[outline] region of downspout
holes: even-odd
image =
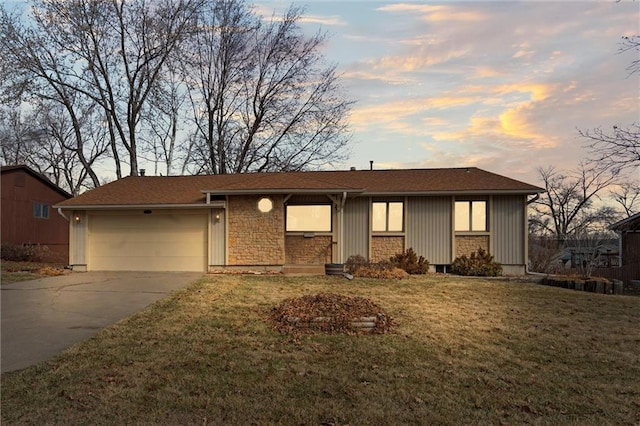
[[[347,191],[343,192],[341,203],[339,208],[340,216],[340,230],[339,253],[340,257],[339,258],[340,261],[337,263],[344,263],[344,212],[343,212],[347,197]]]
[[[57,210],[59,215],[63,217],[65,220],[71,224],[70,219],[70,217],[65,216],[63,212],[61,207],[58,207]],[[69,247],[68,252],[69,262],[71,259],[71,253],[69,249],[71,248],[71,225],[68,232],[69,236]],[[71,270],[72,270],[72,265],[71,267],[70,261],[65,268]]]
[[[59,215],[60,215],[66,220],[69,222],[70,220],[70,218],[64,215],[63,211],[62,213],[62,209],[63,208],[59,207],[57,209]]]
[[[525,262],[525,275],[538,275],[540,274],[529,270],[529,256],[528,252],[529,248],[528,241],[529,236],[528,233],[528,212],[525,207],[525,227],[524,234]],[[526,200],[526,206],[530,205],[536,201],[540,198],[540,193],[538,193],[530,200]]]

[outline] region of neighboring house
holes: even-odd
[[[75,270],[159,270],[163,271],[272,270],[288,272],[322,272],[325,263],[344,263],[349,256],[358,254],[373,260],[385,259],[409,247],[427,258],[434,270],[445,271],[456,257],[483,248],[492,253],[508,274],[524,274],[527,261],[527,196],[545,192],[541,188],[475,168],[331,171],[161,177],[128,177],[85,193],[55,206],[71,219],[70,263]]]
[[[52,255],[50,259],[67,263],[69,249],[69,223],[52,208],[53,205],[73,197],[71,195],[53,183],[43,175],[24,165],[2,166],[1,171],[1,244],[24,245],[38,245],[48,247]]]
[[[588,240],[572,241],[570,246],[565,248],[560,259],[564,267],[570,269],[579,267],[582,262],[592,262],[592,267],[597,267],[604,268],[620,266],[619,260],[620,254],[617,240],[605,239],[607,240],[594,241]]]
[[[640,263],[640,212],[634,215],[618,222],[610,226],[610,229],[616,232],[620,237],[620,255],[621,265],[623,266]]]

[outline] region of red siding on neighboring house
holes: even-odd
[[[36,244],[48,247],[56,261],[68,262],[69,235],[69,224],[52,206],[72,197],[39,174],[25,166],[8,166],[2,168],[1,187],[1,244]],[[34,207],[35,203],[48,206],[48,218],[39,218],[35,217]]]
[[[622,236],[622,264],[625,265],[640,263],[640,230],[626,232]]]

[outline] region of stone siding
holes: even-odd
[[[302,235],[290,235],[285,237],[286,251],[286,264],[291,265],[322,264],[327,263],[331,263],[332,253],[332,236],[315,236],[311,238],[306,238]]]
[[[261,196],[230,196],[228,200],[228,260],[230,266],[255,265],[283,265],[285,260],[284,245],[284,209],[282,196],[272,196],[273,208],[269,213],[263,213],[258,210],[257,204]]]
[[[465,255],[470,256],[471,253],[477,251],[479,247],[489,252],[489,236],[485,235],[478,236],[455,236],[455,258]]]
[[[374,236],[372,239],[371,253],[370,260],[375,262],[388,259],[396,254],[404,251],[404,236]]]

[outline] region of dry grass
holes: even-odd
[[[64,269],[62,264],[37,262],[19,261],[14,261],[2,260],[0,264],[1,268],[0,279],[0,283],[5,284],[22,281],[32,280],[48,276],[62,275],[66,273],[70,273],[70,271]]]
[[[523,283],[447,277],[413,277],[400,281],[348,280],[332,277],[301,278],[245,276],[211,276],[106,330],[50,362],[2,377],[2,424],[110,424],[133,423],[192,424],[515,424],[639,424],[640,412],[640,298],[591,294]],[[343,335],[286,336],[273,330],[267,320],[271,309],[286,298],[328,291],[371,298],[394,317],[396,328],[392,334],[363,336]]]

